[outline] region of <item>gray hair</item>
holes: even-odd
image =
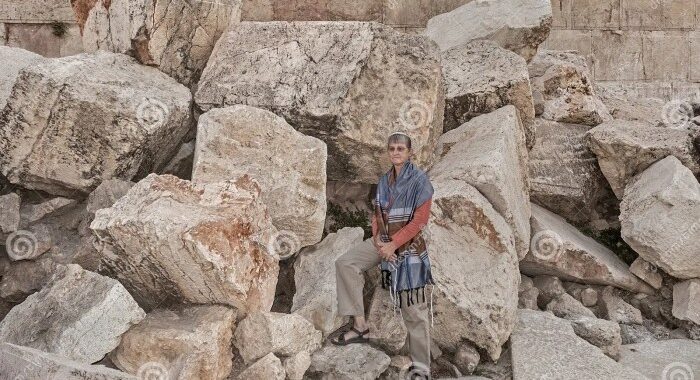
[[[409,136],[404,133],[399,132],[395,132],[389,136],[387,145],[392,144],[397,144],[401,143],[405,145],[408,149],[411,149],[411,140]]]

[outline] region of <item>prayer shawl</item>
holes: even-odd
[[[417,167],[409,159],[403,165],[395,181],[390,185],[390,179],[394,174],[393,167],[379,179],[374,205],[379,237],[384,242],[391,242],[391,236],[412,220],[416,208],[432,197],[434,190],[426,173]],[[403,294],[408,305],[418,302],[425,302],[425,285],[434,284],[432,276],[426,243],[420,230],[416,236],[399,247],[395,252],[399,258],[394,262],[382,260],[380,266],[382,277],[382,287],[386,289],[389,285],[394,305],[401,308]]]

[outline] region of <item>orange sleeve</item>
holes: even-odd
[[[432,199],[429,199],[418,207],[416,209],[412,220],[402,228],[391,236],[392,240],[395,244],[398,247],[411,240],[427,223],[429,218]]]
[[[373,213],[371,218],[372,236],[375,237],[377,236],[378,225],[377,224],[376,218],[376,214]]]

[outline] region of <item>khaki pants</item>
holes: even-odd
[[[338,305],[338,314],[346,316],[364,316],[363,295],[364,278],[363,273],[381,262],[381,258],[373,244],[371,239],[367,239],[351,248],[348,252],[339,257],[335,262]],[[415,303],[410,306],[406,306],[406,302],[402,302],[401,313],[408,332],[408,339],[410,354],[412,361],[430,367],[430,337],[429,308],[426,302]],[[390,308],[385,311],[392,314],[393,310]]]

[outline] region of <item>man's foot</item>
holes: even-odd
[[[364,336],[369,333],[369,328],[361,330],[354,325],[350,330],[332,339],[331,342],[336,345],[346,345],[352,343],[365,343],[370,340]]]
[[[400,380],[429,380],[432,378],[430,373],[430,369],[425,365],[421,363],[414,362],[408,369],[407,373],[405,375],[405,379]]]

